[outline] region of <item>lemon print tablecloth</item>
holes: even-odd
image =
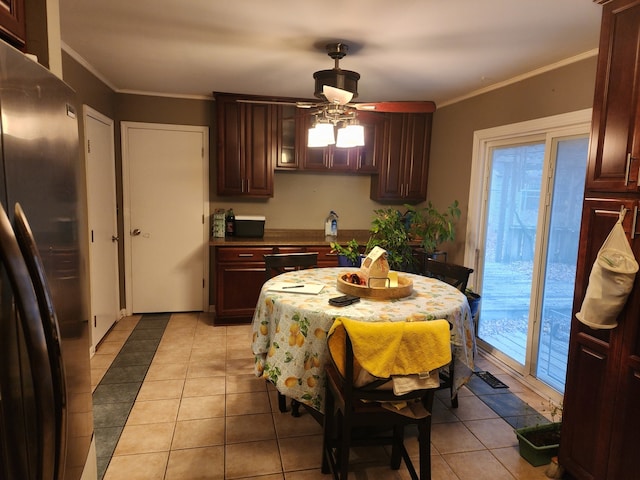
[[[453,287],[436,279],[405,273],[413,282],[413,292],[409,297],[385,301],[362,298],[360,302],[344,307],[333,307],[327,302],[330,298],[342,295],[336,288],[337,275],[358,269],[339,268],[319,268],[288,272],[266,282],[261,291],[252,322],[252,347],[255,358],[255,373],[271,381],[281,393],[308,405],[322,412],[324,403],[324,366],[328,358],[326,335],[336,317],[343,316],[363,321],[415,321],[439,319],[446,319],[452,324],[451,339],[455,362],[454,387],[456,391],[469,379],[474,369],[475,339],[471,314],[465,295]],[[323,284],[325,288],[317,295],[295,293],[295,288],[276,291],[268,289],[271,285],[284,283],[293,285],[309,283]]]

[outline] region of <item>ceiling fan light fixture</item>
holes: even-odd
[[[364,138],[364,128],[362,125],[354,124],[350,124],[338,129],[336,147],[343,148],[350,148],[365,145]]]
[[[330,123],[316,123],[313,127],[308,130],[308,140],[307,147],[324,147],[335,144],[334,126]]]
[[[323,95],[329,102],[333,104],[344,105],[350,102],[353,97],[353,93],[348,91],[333,87],[328,85],[323,85]]]

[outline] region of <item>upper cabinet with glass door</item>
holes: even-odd
[[[608,52],[608,55],[601,54],[598,61],[590,149],[590,157],[586,187],[587,191],[613,192],[640,191],[640,68],[640,27],[640,2],[624,0],[611,2],[602,7],[612,13],[603,16],[599,52]],[[637,68],[628,68],[633,64]]]

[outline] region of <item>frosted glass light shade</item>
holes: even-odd
[[[324,147],[330,145],[335,144],[334,128],[332,124],[324,123],[318,123],[313,127],[309,129],[308,134],[308,147]]]
[[[336,147],[345,148],[350,148],[365,145],[364,138],[364,127],[361,125],[349,125],[339,129],[337,138]]]

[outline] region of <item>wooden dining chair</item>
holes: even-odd
[[[464,293],[467,287],[470,274],[473,273],[473,269],[465,266],[447,262],[441,262],[427,257],[424,261],[423,270],[422,274],[425,276],[436,278],[453,286]]]
[[[340,367],[329,348],[331,361],[326,366],[325,412],[323,430],[322,473],[332,473],[335,480],[347,480],[349,465],[350,448],[357,446],[391,445],[390,467],[396,471],[404,460],[412,480],[431,480],[431,473],[430,445],[431,441],[431,414],[436,387],[420,388],[401,395],[395,395],[393,389],[380,389],[380,377],[369,385],[356,386],[356,378],[361,378],[354,366],[359,365],[358,358],[354,353],[352,338],[345,331],[344,342],[344,366]],[[406,425],[416,425],[418,430],[419,456],[419,476],[404,444],[404,430]],[[416,416],[409,416],[400,413],[394,408],[384,408],[381,402],[418,402],[418,408],[412,409]],[[446,337],[439,342],[437,350],[448,353],[449,345],[447,322],[442,321]],[[426,324],[431,322],[411,322],[415,324]],[[396,322],[380,322],[388,325]]]
[[[306,252],[302,253],[274,254],[268,254],[264,255],[265,265],[266,281],[277,275],[290,271],[316,267],[318,254],[317,252]]]
[[[465,293],[470,275],[474,269],[460,265],[446,262],[442,262],[429,258],[425,258],[424,261],[422,274],[429,277],[436,278],[449,284],[460,290],[463,293]],[[448,372],[441,373],[442,382],[441,389],[449,388],[451,396],[451,405],[454,409],[458,407],[458,400],[457,395],[454,390],[453,380],[454,372],[454,359],[448,367]]]
[[[317,267],[318,252],[305,252],[301,253],[277,254],[264,254],[265,265],[266,281],[280,274],[290,271]],[[286,396],[278,391],[278,404],[280,412],[287,412]],[[299,402],[292,400],[292,416],[299,416]]]

